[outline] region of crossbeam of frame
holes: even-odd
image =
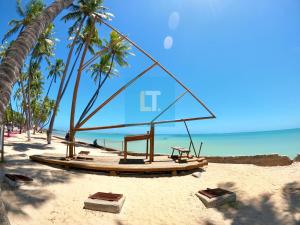
[[[81,131],[98,130],[111,129],[118,128],[122,128],[136,126],[143,126],[150,125],[155,124],[153,125],[168,123],[176,123],[180,122],[189,121],[204,120],[216,118],[212,116],[208,116],[206,117],[197,117],[181,119],[170,120],[166,120],[154,122],[147,122],[135,123],[121,124],[104,126],[90,127],[84,128],[78,127],[74,129],[77,131]]]

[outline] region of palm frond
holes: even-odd
[[[71,12],[62,17],[61,20],[64,20],[62,21],[66,22],[70,20],[77,19],[82,17],[82,15],[80,11],[73,11],[75,12]]]
[[[14,27],[5,34],[2,40],[2,42],[3,44],[5,40],[6,40],[18,31],[22,26],[23,25],[18,25]]]
[[[19,15],[19,16],[24,17],[25,17],[25,13],[22,7],[21,0],[17,0],[16,9],[16,10]]]
[[[80,16],[75,22],[69,29],[68,31],[69,35],[70,36],[75,33],[76,33],[76,32],[79,28],[80,22],[81,24],[82,19]]]
[[[11,26],[13,26],[17,25],[22,24],[22,20],[18,20],[12,19],[14,20],[9,21],[9,23],[7,23]]]

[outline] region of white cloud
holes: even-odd
[[[175,11],[170,14],[168,23],[169,27],[171,30],[175,30],[178,27],[180,19],[180,16],[178,12]]]
[[[170,36],[166,36],[164,40],[164,47],[165,49],[169,49],[172,48],[173,44],[173,38]]]

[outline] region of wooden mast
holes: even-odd
[[[154,161],[154,132],[155,132],[154,128],[154,124],[152,123],[150,127],[150,156],[149,161],[152,162]]]
[[[75,134],[76,130],[74,129],[75,117],[76,102],[77,100],[78,90],[81,76],[83,68],[85,57],[87,53],[88,47],[90,43],[91,38],[95,24],[95,20],[94,19],[92,26],[92,27],[87,37],[87,39],[85,43],[85,47],[81,58],[80,64],[77,75],[74,89],[73,94],[71,110],[70,121],[69,140],[69,156],[71,159],[74,155],[75,151]]]

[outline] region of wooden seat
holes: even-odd
[[[145,140],[149,139],[150,137],[150,135],[148,134],[139,134],[137,135],[133,135],[125,136],[124,139],[126,142],[132,141]]]
[[[181,160],[183,156],[183,153],[185,153],[187,158],[189,158],[190,149],[189,149],[182,147],[174,146],[176,147],[171,147],[172,151],[171,158],[174,158],[174,151],[178,151],[179,154],[178,159]]]
[[[150,135],[148,131],[147,134],[143,134],[133,135],[125,136],[124,139],[124,160],[128,159],[127,158],[127,142],[136,141],[145,140],[147,141],[146,148],[146,159],[148,156],[148,140],[150,139]]]

